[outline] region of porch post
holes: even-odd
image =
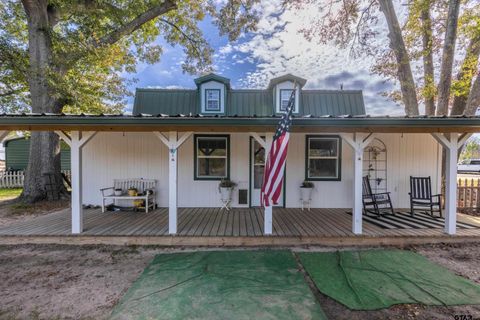
[[[357,235],[362,235],[362,216],[363,212],[362,197],[362,185],[363,163],[363,150],[374,138],[373,133],[369,134],[364,138],[357,133],[353,133],[353,137],[345,133],[340,133],[341,137],[352,147],[353,151],[354,172],[353,183],[353,192],[352,225],[352,232]]]
[[[82,155],[80,143],[80,131],[73,131],[70,133],[71,163],[71,189],[72,230],[72,234],[80,234],[83,230],[82,189]]]
[[[458,152],[459,150],[471,135],[466,133],[461,135],[458,133],[450,133],[449,135],[437,133],[433,133],[432,135],[445,149],[447,153],[446,156],[446,174],[445,197],[445,223],[444,232],[450,235],[454,235],[456,232],[457,204],[457,170]]]
[[[169,221],[169,234],[177,234],[177,193],[178,187],[177,183],[178,169],[177,163],[178,155],[178,149],[188,138],[193,132],[185,132],[179,139],[176,131],[170,131],[168,137],[168,138],[160,132],[153,132],[168,148],[169,152]]]
[[[447,152],[446,159],[446,186],[445,193],[446,191],[445,208],[446,213],[445,222],[445,233],[452,235],[456,233],[456,217],[457,188],[457,164],[458,142],[458,134],[453,132],[450,136],[450,147],[445,151]]]
[[[264,213],[264,231],[265,235],[270,235],[272,234],[273,216],[273,208],[270,204],[270,206],[265,206]],[[267,163],[269,153],[272,145],[273,139],[273,134],[271,133],[266,133],[265,136],[265,163]]]
[[[63,140],[70,146],[71,154],[71,189],[72,230],[72,234],[80,234],[83,230],[83,218],[82,197],[83,193],[82,190],[82,147],[91,139],[95,136],[96,132],[89,132],[71,131],[69,135],[62,131],[55,131],[59,137]]]
[[[354,198],[353,213],[352,232],[358,235],[362,234],[362,215],[363,211],[362,206],[362,184],[363,162],[363,147],[356,147],[354,150]],[[358,138],[359,137],[355,137],[356,143]]]
[[[177,132],[171,131],[169,134],[169,172],[169,234],[177,234],[177,171]]]

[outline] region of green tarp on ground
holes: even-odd
[[[131,287],[112,312],[111,319],[325,319],[324,314],[298,268],[295,258],[290,251],[270,251],[224,251],[166,254],[157,255],[139,278]]]
[[[394,250],[369,250],[367,251],[348,251],[321,253],[299,253],[300,260],[317,287],[322,293],[355,310],[373,310],[385,308],[396,304],[417,303],[428,305],[451,305],[480,304],[480,286],[468,280],[454,274],[448,270],[431,262],[423,256],[410,251]]]

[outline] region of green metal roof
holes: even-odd
[[[197,113],[199,106],[198,90],[184,90],[152,89],[137,89],[136,91],[133,109],[133,114],[184,114]]]
[[[336,116],[341,115],[365,115],[365,109],[362,92],[354,90],[302,90],[300,95],[299,110],[299,115],[325,116],[328,115]],[[199,90],[193,90],[143,89],[137,89],[134,102],[133,114],[195,114],[200,113],[199,96]],[[227,90],[226,110],[225,115],[230,116],[269,116],[275,113],[273,90]]]
[[[227,89],[230,89],[230,80],[227,78],[211,73],[204,76],[194,79],[194,81],[197,86],[197,88],[201,84],[205,82],[212,81],[212,80],[215,81],[222,83],[224,83],[227,87]]]
[[[221,116],[183,115],[170,116],[166,115],[88,115],[82,114],[78,115],[56,114],[0,114],[0,130],[67,130],[102,131],[160,131],[164,130],[191,131],[201,126],[208,130],[233,131],[241,131],[248,132],[257,130],[271,130],[277,126],[280,116],[258,117]],[[303,116],[304,117],[293,117],[291,131],[328,132],[397,132],[401,133],[416,132],[480,132],[480,116],[455,116],[451,117],[441,116],[390,117],[386,116],[375,117],[365,116],[327,116],[323,117]]]

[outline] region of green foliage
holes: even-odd
[[[467,142],[460,155],[459,160],[460,162],[464,160],[476,158],[478,158],[480,154],[480,139],[477,137],[471,137]]]
[[[123,108],[126,96],[130,94],[127,89],[128,84],[125,75],[134,72],[138,62],[154,63],[159,61],[163,51],[157,40],[161,36],[172,46],[181,45],[185,54],[182,68],[184,72],[200,74],[212,70],[212,50],[198,26],[208,12],[213,18],[214,24],[218,26],[220,34],[228,36],[230,40],[235,40],[241,33],[254,30],[257,20],[252,5],[258,0],[227,0],[220,5],[208,0],[186,0],[182,1],[164,0],[118,0],[114,1],[92,0],[48,0],[49,25],[46,31],[51,41],[52,53],[49,58],[50,64],[42,67],[48,71],[50,92],[65,112],[80,112],[97,113],[118,112]],[[20,1],[10,0],[0,0],[0,112],[26,112],[30,111],[28,39],[29,35],[26,12]],[[160,14],[152,14],[146,21],[138,22],[140,17],[161,6],[167,6],[168,10]]]

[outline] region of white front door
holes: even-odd
[[[251,157],[250,161],[251,165],[251,177],[250,181],[251,199],[250,204],[253,208],[261,205],[260,198],[261,189],[263,181],[263,177],[265,164],[265,150],[256,140],[252,138],[250,143],[251,153]],[[282,187],[282,193],[280,197],[278,206],[283,206],[283,185]]]

